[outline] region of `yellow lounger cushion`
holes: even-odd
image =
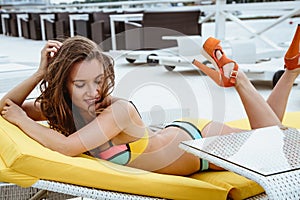
[[[239,175],[232,172],[226,171],[208,171],[206,172],[198,173],[191,176],[192,178],[196,178],[203,181],[225,188],[229,191],[229,195],[230,199],[244,199],[264,192],[264,190],[260,185],[253,181]]]
[[[206,199],[226,199],[228,191],[225,189],[203,181],[185,177],[159,174],[131,168],[114,164],[103,160],[91,159],[84,157],[68,157],[43,147],[39,144],[28,137],[16,127],[7,122],[2,118],[0,118],[0,154],[6,167],[19,174],[25,174],[39,179],[52,180],[60,182],[70,183],[85,186],[110,190],[114,191],[153,196],[172,199],[195,199],[200,196]],[[24,182],[16,177],[11,176],[10,179],[1,179],[0,181],[5,181],[18,184],[24,186]],[[32,182],[28,182],[27,186],[31,186]]]
[[[296,112],[290,112],[286,113],[283,119],[283,124],[289,127],[293,127],[299,129],[300,129],[300,120],[299,122],[300,116],[300,111]]]
[[[300,121],[299,123],[300,115],[300,111],[296,111],[298,112],[287,112],[284,116],[283,121],[283,125],[288,126],[286,127],[291,127],[295,128],[300,129]],[[251,129],[250,126],[248,119],[240,119],[242,120],[237,120],[225,123],[231,126],[243,129],[247,129],[249,130]]]
[[[19,186],[27,187],[35,183],[38,179],[39,178],[37,178],[23,174],[18,173],[13,170],[10,169],[6,167],[3,161],[0,156],[0,180],[1,182],[5,182],[12,183],[11,181],[13,180],[13,181],[17,180]]]

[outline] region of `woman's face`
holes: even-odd
[[[79,109],[80,113],[90,112],[95,110],[95,102],[101,99],[101,88],[100,88],[103,83],[104,75],[103,65],[96,59],[93,59],[88,61],[85,60],[81,62],[74,64],[74,65],[69,76],[69,79],[67,83],[67,88],[71,99],[74,105]]]

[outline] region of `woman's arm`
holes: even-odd
[[[116,137],[124,138],[124,142],[134,141],[137,138],[143,137],[145,128],[141,122],[136,120],[138,115],[134,107],[129,103],[125,101],[117,101],[107,108],[97,117],[91,122],[76,132],[67,137],[56,131],[37,123],[27,116],[23,109],[9,100],[5,100],[5,105],[6,104],[1,113],[5,119],[16,125],[21,129],[29,136],[44,146],[69,156],[74,156],[92,149],[99,146]]]
[[[45,70],[47,69],[49,58],[55,54],[57,52],[61,45],[61,43],[57,41],[49,40],[41,52],[41,58],[40,65],[37,71],[32,75],[14,88],[5,95],[0,101],[0,111],[3,111],[2,110],[5,105],[5,100],[8,99],[12,100],[15,103],[20,106],[22,105],[25,100],[32,91],[42,79],[44,75]]]
[[[67,155],[69,155],[68,143],[75,144],[75,142],[70,140],[72,139],[66,137],[62,134],[54,130],[40,124],[35,121],[27,116],[26,112],[19,106],[13,102],[9,99],[4,101],[5,105],[2,110],[1,115],[8,121],[13,124],[17,126],[25,133],[30,137],[38,142],[44,146]],[[80,145],[77,146],[80,147]]]
[[[5,101],[6,99],[10,99],[18,105],[21,106],[27,97],[41,80],[43,76],[43,74],[39,72],[36,72],[31,76],[18,85],[7,93],[0,101],[0,111],[2,111],[2,110],[5,105]]]
[[[85,148],[87,150],[93,149],[111,140],[115,145],[126,144],[134,141],[145,136],[146,126],[145,126],[136,109],[130,102],[122,100],[118,100],[111,105],[102,112],[97,118],[75,133],[71,136],[78,137],[82,144]]]

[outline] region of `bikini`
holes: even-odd
[[[147,129],[145,129],[145,133],[144,133],[143,137],[142,137],[135,141],[127,144],[119,145],[113,145],[111,141],[108,141],[109,147],[105,149],[107,150],[101,151],[97,150],[100,148],[96,148],[94,149],[89,151],[88,154],[90,154],[95,157],[109,161],[118,164],[122,165],[126,165],[130,163],[143,153],[148,145],[149,140],[148,133]],[[141,118],[141,116],[138,110],[131,100],[130,102],[134,107],[140,116]]]
[[[183,130],[187,133],[195,140],[195,139],[199,139],[203,138],[201,132],[195,125],[190,122],[186,121],[173,121],[173,122],[169,124],[164,128],[171,127],[175,127],[179,128]],[[209,164],[207,160],[203,159],[200,158],[200,170],[198,171],[204,171],[208,169],[209,168]],[[201,130],[206,126],[207,122],[205,121],[200,121],[200,124],[197,126],[201,128]]]
[[[97,148],[89,151],[89,153],[95,157],[109,161],[118,164],[122,165],[126,165],[130,163],[143,153],[148,145],[148,132],[146,131],[143,137],[139,139],[138,140],[127,144],[119,145],[113,145],[111,141],[108,142],[109,146],[106,150],[102,151],[98,151]]]
[[[113,145],[111,141],[108,142],[109,147],[103,151],[99,151],[98,148],[89,151],[89,153],[95,157],[109,161],[118,164],[122,165],[126,165],[130,163],[143,153],[148,145],[149,141],[148,136],[148,131],[146,130],[144,134],[141,138],[136,141],[127,144],[119,145]],[[198,139],[202,138],[200,130],[193,124],[189,122],[185,121],[174,121],[171,123],[164,127],[176,127],[182,129],[192,137],[192,139]],[[200,171],[207,170],[209,166],[208,161],[200,158]],[[199,127],[203,127],[208,123],[204,122]],[[138,113],[138,111],[134,104],[131,102],[136,109]]]

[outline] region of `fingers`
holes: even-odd
[[[43,50],[45,56],[49,57],[53,57],[55,55],[62,45],[62,43],[58,41],[54,40],[48,40],[48,41],[45,46]]]
[[[57,52],[60,48],[62,44],[61,42],[54,40],[49,40],[48,42],[49,46],[48,50],[50,51],[49,55],[51,56],[49,57],[53,57]]]
[[[4,101],[5,105],[3,108],[4,110],[5,106],[7,108],[16,104],[12,101],[13,100],[7,99]]]
[[[4,101],[6,106],[10,106],[14,104],[14,102],[12,100],[8,99],[7,99]]]
[[[6,116],[5,115],[9,109],[9,107],[14,103],[9,99],[7,99],[4,101],[5,105],[2,109],[1,114],[2,116]]]
[[[1,115],[6,119],[10,117],[14,117],[14,113],[15,114],[18,116],[21,114],[18,112],[19,108],[22,108],[16,104],[11,100],[9,99],[7,99],[4,101],[5,105],[2,109],[1,111]]]

